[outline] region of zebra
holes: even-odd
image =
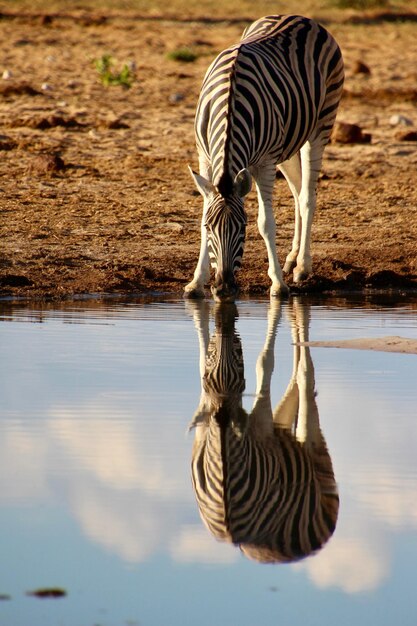
[[[259,19],[245,29],[240,42],[221,52],[208,68],[202,86],[197,106],[194,126],[199,164],[199,174],[189,168],[198,190],[204,199],[199,256],[193,279],[184,289],[185,297],[204,298],[204,285],[210,280],[210,263],[215,271],[215,279],[211,291],[216,301],[234,300],[238,291],[235,273],[241,266],[244,247],[247,218],[243,199],[249,192],[254,177],[258,199],[258,228],[266,246],[268,257],[268,274],[271,280],[270,296],[280,296],[288,293],[276,251],[276,227],[272,204],[272,195],[277,166],[286,179],[295,201],[295,227],[291,251],[286,258],[284,273],[293,272],[294,283],[302,281],[311,273],[312,265],[310,250],[311,229],[316,203],[316,187],[321,167],[323,151],[329,140],[342,92],[344,77],[343,60],[339,46],[327,31],[313,20],[299,16],[272,15]]]
[[[193,418],[194,437],[191,466],[193,488],[203,522],[216,539],[238,545],[246,557],[262,562],[277,563],[299,560],[319,550],[333,534],[338,516],[339,498],[330,456],[320,428],[315,392],[314,369],[309,348],[299,344],[308,340],[309,309],[296,302],[292,306],[292,336],[294,344],[294,367],[290,382],[282,399],[273,412],[271,404],[270,388],[274,362],[274,345],[281,307],[279,300],[271,300],[268,316],[268,333],[256,365],[257,385],[255,402],[250,415],[242,408],[242,395],[245,388],[243,356],[240,339],[234,329],[235,305],[230,303],[216,304],[216,331],[208,344],[208,303],[194,303],[194,319],[200,342],[200,370],[203,374],[201,399]]]

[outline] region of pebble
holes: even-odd
[[[354,74],[364,74],[368,75],[371,74],[370,68],[363,62],[359,60],[356,60],[353,65],[352,70]]]
[[[52,88],[51,84],[44,82],[46,83],[42,83],[41,87],[42,91],[51,91],[52,89]]]
[[[390,117],[389,122],[391,126],[411,126],[413,125],[413,121],[409,118],[403,115],[399,114],[395,114]]]
[[[29,169],[32,173],[45,174],[53,174],[59,171],[65,170],[65,164],[63,160],[59,155],[52,153],[46,154],[40,154],[33,159],[30,164]]]
[[[6,601],[11,600],[11,596],[8,594],[1,593],[0,596],[0,601]]]
[[[180,102],[184,99],[184,95],[180,93],[174,93],[169,96],[169,102],[173,104],[176,104]]]
[[[183,233],[183,227],[180,223],[174,222],[166,222],[165,225],[166,228],[179,233]]]
[[[371,143],[371,135],[368,133],[363,133],[362,129],[358,125],[345,122],[336,122],[332,134],[332,141],[348,144],[357,143]]]
[[[79,81],[72,79],[73,80],[69,80],[66,84],[67,87],[71,89],[75,89],[79,87],[80,87],[81,83]]]
[[[413,141],[413,142],[417,141],[417,131],[413,130],[414,131],[405,131],[397,132],[395,136],[398,141]]]
[[[2,79],[4,80],[8,80],[12,78],[13,76],[13,72],[10,70],[7,69],[3,71],[2,75]]]

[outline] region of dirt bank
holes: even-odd
[[[138,19],[132,14],[73,14],[2,15],[0,22],[0,49],[2,62],[0,84],[0,235],[0,296],[65,297],[82,293],[166,291],[180,293],[191,277],[198,254],[201,204],[187,170],[187,163],[197,166],[193,134],[193,116],[202,76],[213,55],[239,37],[246,23]],[[403,125],[409,120],[416,125],[416,70],[412,22],[383,21],[375,24],[336,23],[327,25],[341,44],[346,64],[346,90],[338,120],[357,124],[372,137],[370,143],[343,144],[334,142],[328,147],[318,191],[319,201],[313,232],[314,276],[297,290],[315,291],[381,289],[417,290],[417,193],[416,184],[417,142],[405,139],[416,127]],[[247,202],[249,221],[247,245],[240,280],[243,293],[262,294],[268,290],[266,253],[256,229],[256,200],[252,191]],[[282,262],[290,247],[293,224],[292,199],[284,181],[278,179],[276,197],[279,251]],[[115,70],[129,63],[135,75],[131,88],[102,85],[94,61],[109,53],[115,59]],[[199,56],[195,62],[184,63],[167,59],[167,53],[188,45]],[[358,60],[365,63],[370,72],[359,69]]]

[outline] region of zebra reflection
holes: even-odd
[[[241,343],[235,329],[237,310],[234,304],[217,305],[215,311],[215,333],[209,338],[209,321],[210,309],[207,303],[191,303],[200,344],[200,370],[202,378],[202,390],[199,406],[193,417],[194,439],[192,454],[192,481],[201,517],[211,533],[218,539],[238,545],[246,556],[261,562],[289,562],[303,558],[320,549],[333,533],[338,515],[339,501],[331,460],[320,428],[315,393],[314,369],[309,348],[298,344],[308,340],[309,308],[296,301],[290,305],[292,336],[294,344],[293,372],[285,394],[274,411],[271,404],[270,388],[274,362],[274,344],[281,311],[280,302],[271,301],[268,313],[268,328],[265,343],[257,361],[256,369],[257,389],[252,411],[248,414],[242,406],[242,395],[245,388],[244,367]]]

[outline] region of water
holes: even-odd
[[[294,349],[293,339],[329,340],[396,335],[417,339],[417,303],[387,305],[328,300],[312,302],[296,301],[271,309],[267,301],[239,301],[235,324],[232,311],[225,320],[211,302],[199,306],[179,301],[91,301],[57,306],[0,306],[0,598],[0,626],[87,626],[266,625],[417,625],[416,564],[417,558],[417,356],[329,348]],[[265,414],[269,390],[272,408],[288,393],[280,420],[291,413],[285,411],[298,388],[297,438],[303,437],[303,405],[309,421],[316,414],[329,453],[340,500],[336,528],[317,553],[292,563],[263,565],[231,544],[216,540],[201,519],[191,479],[192,448],[212,403],[231,396],[243,406],[234,430],[245,433],[247,415],[255,403]],[[244,390],[241,367],[223,383],[222,394],[215,396],[209,375],[203,394],[199,376],[232,354],[238,359],[241,346],[244,360]],[[66,597],[41,599],[26,592],[54,588],[65,589]],[[258,376],[263,376],[263,403],[257,395],[256,365],[263,350],[263,368],[258,367]],[[211,361],[207,363],[202,353],[211,335]],[[293,371],[298,372],[298,387],[291,382]],[[312,375],[317,395],[311,392]]]

